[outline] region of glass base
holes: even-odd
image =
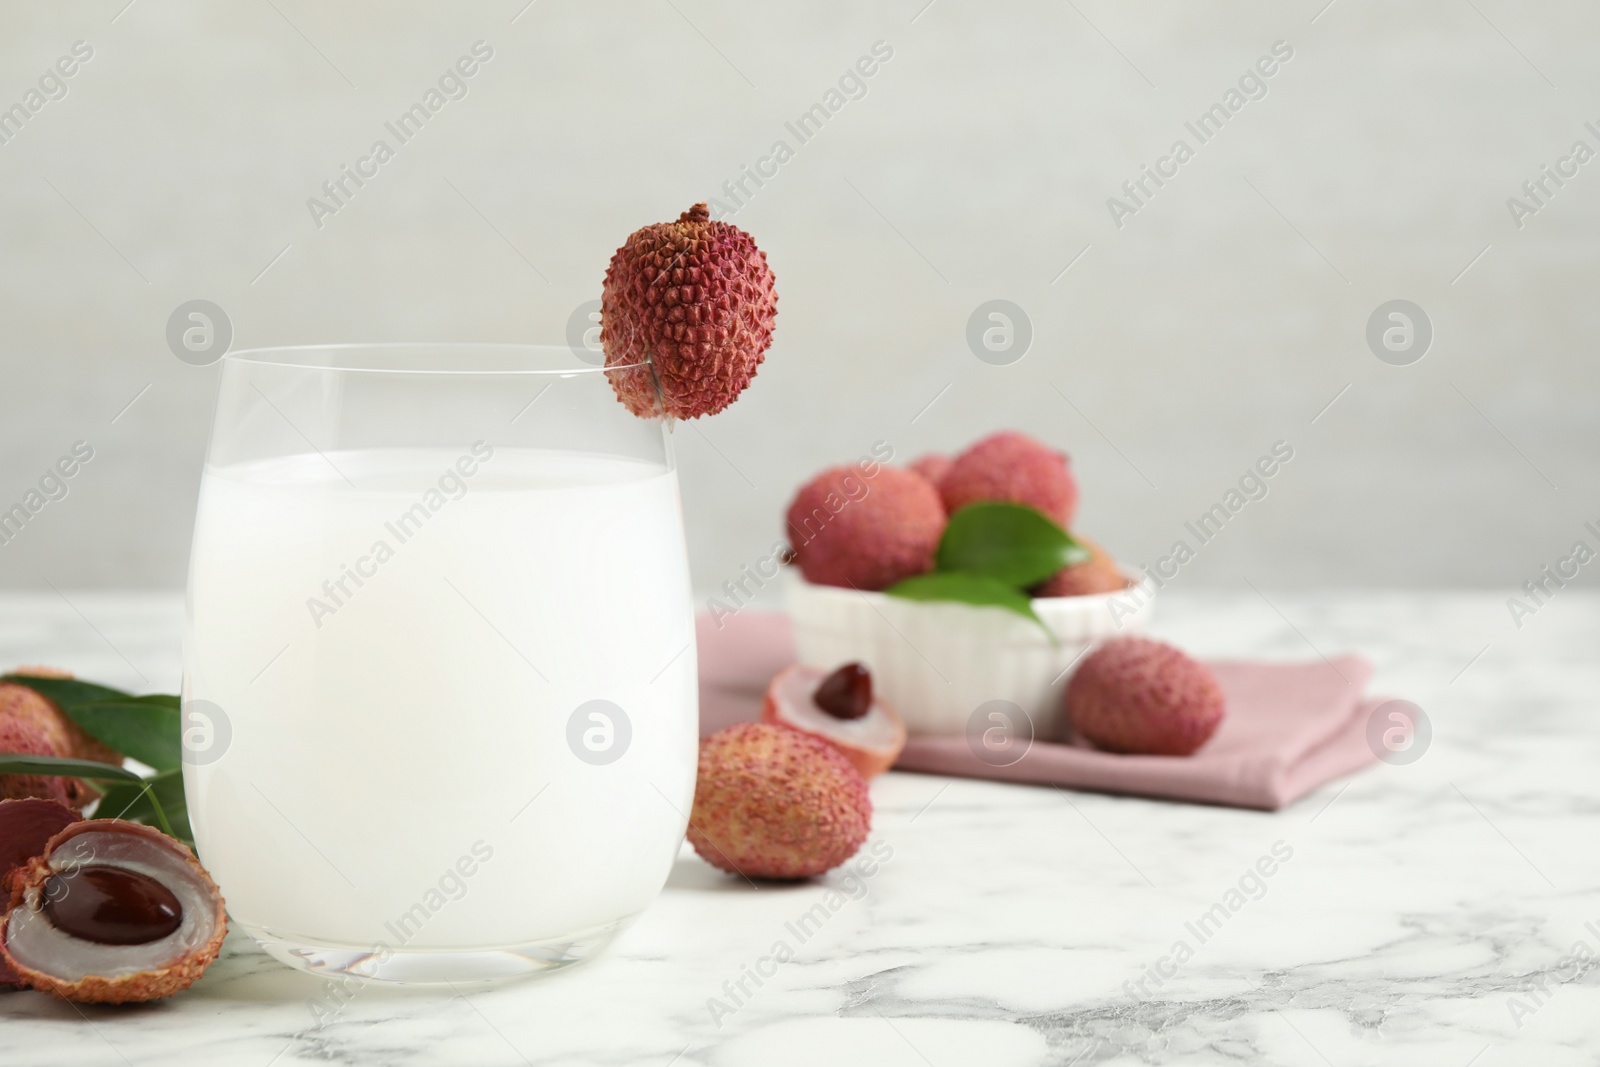
[[[607,925],[552,939],[491,948],[431,949],[390,949],[386,954],[374,952],[371,946],[315,944],[289,939],[236,921],[237,926],[251,935],[270,956],[296,969],[321,977],[352,978],[367,982],[398,985],[446,985],[508,981],[567,968],[597,955],[635,917],[629,916]]]

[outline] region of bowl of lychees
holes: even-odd
[[[1055,731],[1064,687],[1088,650],[1110,637],[1142,632],[1150,614],[1153,590],[1096,543],[1075,531],[1079,490],[1068,455],[1023,433],[1007,431],[986,436],[955,456],[926,454],[903,466],[893,464],[887,445],[852,463],[828,468],[801,486],[784,516],[795,576],[787,595],[799,662],[820,667],[859,662],[869,669],[883,700],[895,708],[911,734],[961,734],[991,701],[1020,706],[1040,736]]]

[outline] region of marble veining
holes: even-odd
[[[874,842],[889,854],[869,875],[760,889],[714,872],[685,849],[659,901],[599,960],[566,973],[502,987],[431,990],[364,989],[319,1026],[317,980],[279,966],[237,934],[201,984],[170,1002],[128,1009],[77,1007],[26,993],[0,995],[0,1062],[24,1064],[410,1065],[1057,1064],[1563,1065],[1600,1063],[1600,785],[1595,693],[1600,691],[1600,599],[1572,590],[1518,631],[1506,621],[1503,597],[1488,593],[1228,593],[1171,590],[1164,597],[1154,631],[1204,655],[1298,658],[1358,650],[1377,664],[1374,690],[1415,700],[1434,722],[1433,746],[1410,767],[1375,766],[1273,814],[894,773],[874,783]],[[52,595],[0,598],[0,661],[52,663],[132,689],[172,689],[180,671],[181,604],[177,597],[71,594],[71,605]],[[1291,854],[1266,877],[1241,881],[1273,849]],[[1196,923],[1233,890],[1241,906],[1207,926]]]

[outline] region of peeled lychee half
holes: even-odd
[[[751,878],[798,879],[818,875],[843,863],[858,851],[870,831],[871,805],[866,783],[850,761],[829,743],[790,727],[763,723],[743,723],[718,732],[701,741],[694,805],[687,837],[698,854],[714,867]]]
[[[907,467],[913,471],[921,475],[936,487],[953,464],[953,460],[947,456],[935,453],[927,453],[913,460]]]
[[[764,254],[745,231],[729,223],[711,220],[706,204],[700,202],[674,222],[648,225],[634,232],[611,258],[602,292],[600,338],[608,369],[608,375],[619,398],[636,416],[690,419],[716,413],[733,402],[753,378],[771,342],[776,312],[775,279]]]
[[[1068,683],[1064,696],[1065,718],[1079,734],[1102,749],[1118,753],[1184,756],[1195,752],[1211,737],[1225,714],[1225,699],[1217,679],[1207,667],[1170,645],[1142,637],[1120,637],[1108,641],[1086,657]]]
[[[947,511],[953,513],[960,508],[979,501],[1008,501],[1032,506],[1065,528],[1070,528],[1078,503],[1078,487],[1065,455],[1022,433],[1008,431],[986,436],[956,458],[938,484]]]
[[[11,875],[12,896],[0,926],[0,960],[23,985],[75,1002],[120,1003],[159,999],[189,987],[217,957],[227,929],[223,898],[209,876],[185,846],[153,829],[119,820],[95,820],[72,823],[50,839],[43,852]]]
[[[796,663],[777,674],[768,686],[761,721],[788,726],[830,743],[844,755],[864,778],[871,778],[891,767],[908,740],[906,726],[890,706],[874,696],[870,672],[860,663],[850,663],[832,672]]]
[[[787,529],[795,559],[806,579],[812,583],[879,591],[903,579],[929,572],[947,519],[937,491],[924,478],[908,470],[883,466],[868,480],[855,465],[829,468],[801,487],[786,512]]]
[[[1090,558],[1062,569],[1035,588],[1031,594],[1036,597],[1063,597],[1102,594],[1121,591],[1129,585],[1129,581],[1109,554],[1098,544],[1084,537],[1075,535],[1075,539],[1092,553]]]

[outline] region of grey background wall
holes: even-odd
[[[1021,0],[757,5],[711,0],[434,4],[100,0],[92,3],[0,5],[0,108],[19,102],[78,40],[94,53],[0,150],[0,506],[10,507],[79,439],[95,457],[0,554],[0,587],[174,587],[181,585],[217,368],[186,366],[166,348],[165,322],[178,303],[205,297],[228,311],[237,347],[322,340],[563,340],[573,308],[597,296],[606,259],[631,229],[713,196],[784,139],[794,153],[732,216],[768,250],[782,293],[777,341],[751,391],[723,416],[676,430],[696,584],[714,588],[779,535],[781,507],[804,476],[886,439],[903,458],[1017,426],[1071,451],[1084,489],[1079,527],[1132,563],[1152,562],[1276,440],[1291,442],[1295,457],[1182,574],[1196,584],[1517,586],[1600,521],[1600,370],[1594,360],[1600,160],[1587,162],[1519,226],[1506,201],[1600,128],[1600,10],[1589,4],[1460,0],[1197,4]],[[305,203],[481,39],[494,57],[335,214],[315,222]],[[1381,363],[1364,339],[1369,314],[1395,297],[1420,304],[1436,332],[1427,356],[1407,367]],[[1024,308],[1034,335],[1025,357],[1004,367],[979,361],[965,339],[974,308],[999,297]],[[1280,40],[1294,53],[1206,144],[1185,129]],[[805,144],[786,128],[879,41],[893,53]],[[1183,138],[1195,155],[1117,226],[1106,201]]]

